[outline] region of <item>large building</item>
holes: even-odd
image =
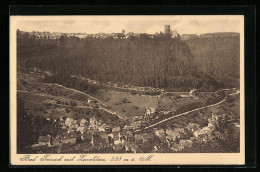
[[[170,34],[170,25],[164,25],[164,34]]]

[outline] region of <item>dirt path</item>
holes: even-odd
[[[90,98],[91,99],[96,101],[99,106],[99,109],[101,109],[113,115],[117,115],[120,119],[126,119],[126,115],[125,117],[124,115],[119,113],[119,112],[112,111],[112,110],[105,107],[107,106],[103,104],[97,99],[92,96],[80,91],[70,88],[65,87],[61,85],[57,84],[42,83],[42,84],[49,85],[53,86],[54,85],[62,88],[65,89],[82,94]]]

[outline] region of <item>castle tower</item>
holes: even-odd
[[[170,34],[170,25],[164,25],[164,34]]]

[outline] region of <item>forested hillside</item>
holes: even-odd
[[[215,37],[202,38],[190,39],[185,41],[189,47],[191,52],[192,53],[197,64],[200,68],[202,70],[206,73],[215,78],[219,80],[227,86],[232,87],[239,87],[240,67],[239,68],[240,62],[240,40],[239,36],[226,36],[222,36],[219,34]]]
[[[225,50],[217,43],[214,48],[213,44],[202,46],[202,51],[198,46],[196,49],[196,42],[184,42],[177,38],[175,39],[162,35],[152,38],[146,37],[126,39],[101,39],[89,38],[81,39],[74,37],[70,38],[63,36],[58,40],[38,39],[30,38],[25,35],[20,35],[18,32],[17,47],[18,62],[25,62],[26,68],[35,66],[43,70],[48,70],[56,73],[70,75],[79,75],[102,82],[108,82],[134,85],[139,86],[147,86],[163,88],[174,91],[187,91],[193,88],[199,88],[203,90],[213,90],[224,87],[221,83],[217,82],[213,77],[208,76],[210,68],[209,62],[213,63],[218,62],[215,68],[215,63],[213,70],[219,70],[220,62],[216,59],[206,61],[214,55],[222,56],[222,54],[230,53],[228,45]],[[208,48],[221,49],[214,53]],[[228,66],[220,70],[224,73]],[[189,46],[192,48],[191,54]],[[236,57],[231,56],[231,60]],[[199,62],[199,58],[204,61]],[[196,54],[194,58],[192,53]],[[226,65],[230,64],[228,60]]]

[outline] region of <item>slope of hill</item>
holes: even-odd
[[[162,35],[152,39],[144,37],[143,38],[127,39],[95,39],[91,38],[81,39],[74,37],[62,37],[58,40],[51,40],[45,39],[39,40],[27,37],[20,38],[18,33],[18,44],[17,49],[18,57],[18,61],[25,61],[26,68],[35,66],[43,70],[51,71],[55,73],[71,75],[77,75],[103,82],[108,82],[141,86],[146,86],[169,89],[173,91],[187,91],[193,88],[201,87],[203,89],[210,90],[219,89],[214,85],[209,86],[210,82],[206,82],[209,78],[199,69],[201,65],[197,66],[194,58],[187,44],[179,39],[172,39]]]
[[[191,39],[185,41],[189,47],[191,52],[194,56],[194,58],[198,66],[200,66],[200,69],[214,78],[221,81],[225,86],[232,87],[239,87],[240,67],[240,40],[239,36],[229,36],[218,34],[214,34],[219,36],[213,37],[207,37],[203,38]]]

